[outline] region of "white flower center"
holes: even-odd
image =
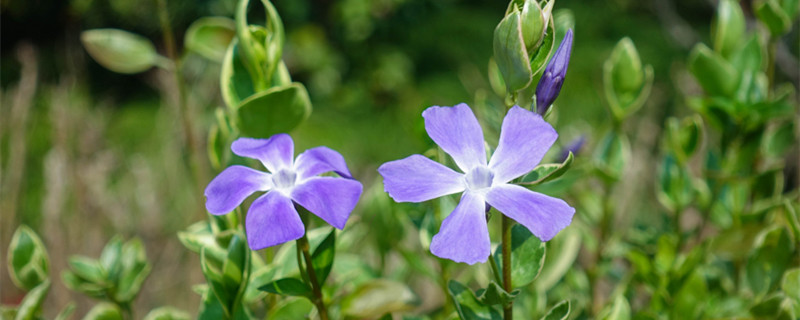
[[[297,175],[294,171],[286,169],[281,169],[272,174],[272,183],[275,189],[281,190],[285,190],[290,189],[295,186],[296,179]]]
[[[494,175],[491,170],[487,167],[483,166],[479,166],[474,168],[469,172],[465,176],[465,180],[467,185],[467,189],[473,191],[479,191],[491,187],[492,182]]]

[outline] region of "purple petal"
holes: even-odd
[[[490,239],[485,214],[485,202],[483,197],[471,192],[465,192],[459,203],[450,215],[444,220],[438,233],[433,237],[430,249],[433,254],[439,257],[469,264],[473,264],[477,262],[485,262],[490,253]]]
[[[575,212],[574,208],[570,207],[565,201],[532,191],[520,186],[506,184],[492,187],[486,196],[487,202],[505,215],[513,219],[527,228],[542,241],[547,241],[551,239],[561,230],[569,225]]]
[[[252,203],[246,217],[246,232],[249,246],[253,250],[257,250],[276,245],[302,237],[305,231],[305,227],[293,205],[291,199],[276,191],[272,191],[260,197]]]
[[[262,162],[267,169],[273,173],[282,168],[291,168],[292,164],[294,148],[292,138],[287,134],[278,134],[266,139],[240,138],[233,142],[231,148],[234,153],[240,156],[256,159]]]
[[[494,172],[493,184],[502,184],[531,171],[541,160],[558,136],[555,130],[536,113],[514,106],[505,117],[502,125],[499,143],[488,165]]]
[[[206,197],[206,207],[209,212],[213,214],[218,215],[229,213],[241,204],[243,200],[256,191],[268,191],[271,187],[271,181],[270,174],[252,169],[244,166],[235,165],[225,169],[209,183],[204,193]]]
[[[352,178],[344,159],[342,155],[335,151],[327,147],[322,146],[306,150],[296,158],[295,168],[298,174],[298,179],[302,180],[327,172],[334,171],[340,176],[347,178]]]
[[[420,202],[465,190],[465,182],[462,174],[456,172],[449,168],[423,156],[414,154],[406,158],[385,163],[377,169],[384,179],[384,190],[397,202]]]
[[[308,180],[297,186],[292,190],[291,197],[293,200],[331,225],[339,229],[343,229],[350,214],[358,201],[362,191],[362,186],[360,182],[351,179],[328,177],[316,177]]]
[[[433,106],[426,109],[422,114],[425,120],[425,127],[428,134],[443,150],[451,156],[462,171],[467,172],[473,167],[486,164],[486,155],[484,145],[483,133],[477,119],[470,108],[463,103],[452,107],[445,107]]]

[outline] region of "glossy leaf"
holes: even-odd
[[[235,36],[235,22],[229,18],[223,17],[205,17],[197,20],[191,24],[187,30],[185,37],[185,44],[186,48],[197,53],[210,60],[222,62],[222,61],[231,42]]]
[[[332,268],[335,256],[335,250],[336,230],[332,229],[328,235],[312,253],[312,265],[317,276],[318,282],[322,285],[325,283]]]
[[[16,230],[11,239],[8,250],[8,270],[12,280],[19,287],[25,290],[30,290],[39,285],[48,279],[49,261],[48,254],[44,245],[36,233],[27,226],[23,225]]]
[[[156,65],[161,58],[156,52],[155,48],[150,40],[139,35],[122,30],[116,29],[95,29],[85,31],[81,33],[81,40],[85,48],[95,61],[110,70],[116,72],[130,74],[142,72],[147,70]]]
[[[259,287],[259,291],[260,290],[271,293],[292,296],[298,296],[311,297],[312,290],[307,284],[300,280],[295,278],[284,278],[269,283],[263,286]]]
[[[551,308],[546,315],[541,318],[541,320],[567,320],[569,316],[571,309],[571,305],[569,300],[565,300],[560,302]]]
[[[275,134],[289,132],[296,127],[308,117],[311,111],[311,104],[305,87],[297,82],[289,86],[272,88],[254,95],[244,101],[237,107],[238,123],[239,128],[243,135],[255,138],[267,138]]]
[[[220,88],[223,99],[229,108],[235,108],[243,100],[252,95],[256,92],[253,81],[250,77],[249,73],[241,59],[240,49],[238,44],[238,40],[234,39],[230,44],[223,59],[223,63],[220,76]]]
[[[511,265],[512,287],[516,288],[524,286],[534,281],[538,276],[543,266],[546,252],[546,244],[533,235],[528,229],[519,224],[515,224],[512,228],[511,233]],[[498,247],[494,254],[494,258],[501,266],[502,256],[502,250]],[[500,268],[502,273],[502,265]]]
[[[413,309],[416,302],[416,297],[406,284],[386,279],[375,279],[361,285],[354,291],[342,300],[342,312],[346,315],[358,318],[377,318],[387,313],[406,311]]]
[[[462,320],[501,320],[503,315],[494,307],[482,305],[477,299],[472,291],[462,284],[454,280],[450,280],[448,283],[448,290],[455,304],[457,313]]]
[[[107,274],[110,282],[116,283],[121,271],[121,262],[123,242],[121,236],[117,235],[112,238],[106,245],[101,253],[99,260],[99,264]]]
[[[515,9],[512,13],[508,15],[499,23],[494,32],[493,48],[494,58],[500,71],[503,76],[508,92],[512,93],[525,88],[531,84],[533,75],[531,69],[531,65],[523,37],[522,29],[520,21],[520,12]]]

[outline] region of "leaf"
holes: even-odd
[[[120,302],[128,302],[133,301],[138,294],[143,283],[149,274],[151,267],[148,262],[143,244],[139,238],[135,238],[128,241],[123,245],[122,252],[122,267],[119,280],[117,284],[116,299]]]
[[[601,141],[596,150],[595,155],[597,162],[597,168],[603,178],[611,182],[619,180],[622,176],[629,161],[630,157],[630,145],[626,136],[612,132],[609,132]]]
[[[767,130],[764,136],[764,143],[762,143],[762,148],[765,153],[773,157],[780,158],[793,147],[796,143],[794,134],[795,130],[795,121],[787,121],[777,126]]]
[[[217,309],[222,309],[223,313],[228,317],[232,312],[230,305],[232,304],[234,297],[227,290],[224,284],[221,269],[220,262],[210,258],[204,247],[201,251],[201,265],[202,271],[210,288],[210,292],[214,295],[206,294],[202,310],[208,309],[209,315],[217,314]],[[213,303],[218,300],[217,304]],[[206,319],[212,319],[211,317]]]
[[[506,292],[500,285],[493,281],[484,289],[481,289],[476,292],[478,302],[484,305],[489,306],[497,305],[504,306],[511,304],[519,293],[519,290],[514,290],[510,293]]]
[[[712,51],[701,43],[696,45],[690,54],[688,64],[689,70],[708,94],[712,96],[718,96],[731,97],[735,91],[739,80],[739,74],[733,67],[718,54]]]
[[[310,314],[314,306],[308,299],[287,299],[282,301],[281,301],[272,309],[267,318],[267,320],[302,319]]]
[[[788,296],[794,299],[800,304],[800,268],[794,268],[784,273],[782,282],[781,287],[784,293]]]
[[[98,298],[106,297],[107,289],[111,288],[111,284],[103,282],[104,283],[94,283],[82,278],[70,271],[64,271],[62,274],[62,280],[66,287],[70,289],[84,294],[91,297]]]
[[[85,31],[81,33],[81,40],[85,48],[93,59],[106,68],[114,72],[130,74],[142,72],[147,70],[156,65],[161,57],[157,54],[153,45],[147,38],[123,30],[115,29],[94,29]]]
[[[602,320],[626,320],[630,319],[630,312],[631,312],[629,304],[627,300],[624,296],[618,295],[614,300],[614,302],[609,306],[605,308],[598,318]]]
[[[686,166],[680,164],[673,155],[669,154],[664,157],[663,162],[658,173],[658,183],[657,198],[662,205],[674,213],[685,208],[691,203],[694,198],[694,187],[692,178],[687,171]]]
[[[567,320],[569,316],[571,309],[571,305],[569,300],[563,300],[551,308],[545,316],[540,319],[543,320]]]
[[[310,298],[312,290],[307,284],[300,280],[295,278],[284,278],[269,283],[265,285],[258,288],[259,290],[264,291],[271,293],[283,295],[294,296],[301,296]]]
[[[186,312],[175,308],[169,307],[161,307],[151,310],[144,318],[144,320],[190,320],[190,315]]]
[[[525,227],[519,224],[515,224],[512,228],[511,233],[511,267],[512,287],[516,288],[528,285],[537,278],[544,264],[546,249],[545,243],[535,236]],[[502,273],[502,251],[499,246],[495,251],[494,258],[498,264]]]
[[[241,285],[243,278],[249,252],[245,242],[238,234],[234,234],[230,241],[226,258],[223,262],[222,273],[223,281],[229,293],[235,293]]]
[[[412,309],[416,303],[416,298],[414,294],[405,284],[395,281],[384,279],[375,279],[361,285],[352,293],[342,300],[342,312],[346,315],[358,318],[377,318],[387,313],[406,311]]]
[[[107,278],[107,274],[106,272],[97,260],[82,256],[73,256],[69,258],[68,263],[73,273],[79,277],[90,282],[99,284],[106,283]]]
[[[234,39],[230,44],[224,57],[220,77],[220,88],[223,99],[228,107],[232,109],[239,105],[241,101],[252,95],[256,92],[253,82],[244,64],[241,60],[239,51],[238,40]]]
[[[224,319],[226,316],[226,312],[224,308],[220,302],[211,290],[210,290],[206,284],[195,287],[195,291],[199,291],[202,297],[202,303],[199,309],[197,319],[200,320],[211,320]]]
[[[311,104],[305,87],[297,82],[291,85],[282,87],[275,87],[256,94],[241,102],[237,109],[238,123],[240,131],[246,136],[256,138],[267,138],[275,134],[288,132],[295,128],[308,117],[311,111]]]
[[[471,290],[459,282],[451,279],[448,283],[448,291],[453,299],[458,314],[462,320],[501,320],[502,316],[496,308],[480,304]]]
[[[122,249],[123,243],[120,235],[115,236],[107,243],[102,252],[99,259],[99,264],[106,272],[111,283],[116,283],[121,269],[121,263]]]
[[[29,291],[20,303],[16,311],[15,320],[27,320],[38,319],[38,317],[41,313],[41,306],[51,286],[49,279],[45,279],[43,282]]]
[[[672,319],[686,318],[687,319],[697,319],[702,318],[702,315],[706,308],[706,300],[709,293],[706,282],[701,269],[694,269],[694,271],[683,284],[681,288],[674,294],[674,300],[672,310]]]
[[[559,233],[559,237],[554,238],[548,242],[549,248],[548,253],[545,258],[545,263],[539,276],[534,284],[538,290],[546,291],[558,283],[570,269],[578,256],[581,248],[581,235],[579,229],[573,228],[566,228]]]
[[[228,47],[235,36],[235,22],[231,19],[224,17],[205,17],[197,20],[191,24],[187,30],[185,37],[185,44],[186,48],[197,53],[210,60],[221,62],[225,56]]]
[[[336,229],[332,229],[328,236],[323,241],[314,251],[312,254],[312,265],[317,276],[318,282],[321,286],[323,286],[332,268],[335,256],[335,249]]]
[[[566,159],[562,163],[542,164],[534,168],[533,171],[523,176],[519,184],[524,185],[537,185],[558,178],[568,171],[574,159],[574,154],[570,151]]]
[[[781,7],[777,1],[773,0],[755,0],[753,4],[754,13],[763,24],[767,26],[771,34],[775,37],[779,36],[789,31],[792,23],[791,19]]]
[[[494,54],[494,58],[500,71],[503,76],[508,92],[513,93],[529,86],[532,81],[532,75],[531,66],[522,33],[520,22],[520,14],[518,10],[514,9],[512,13],[506,16],[498,25],[494,31],[493,50]]]
[[[719,2],[718,6],[712,27],[713,44],[714,50],[718,52],[725,57],[729,57],[732,51],[737,48],[745,32],[745,18],[742,10],[738,2],[733,0],[724,0]]]
[[[69,302],[57,315],[54,319],[57,320],[65,320],[69,319],[76,308],[76,306],[74,302]]]
[[[113,304],[105,302],[101,302],[93,307],[86,315],[82,320],[123,320],[122,312],[118,307]]]
[[[9,273],[13,282],[20,288],[26,290],[30,290],[44,282],[48,279],[49,261],[48,254],[44,245],[41,240],[35,232],[25,225],[21,225],[14,233],[10,242],[8,252],[8,261]]]
[[[550,55],[553,51],[555,40],[555,34],[556,34],[552,20],[550,18],[550,22],[545,30],[546,32],[543,37],[543,41],[531,58],[530,63],[531,65],[532,75],[536,75],[541,73],[546,66]]]
[[[776,287],[782,276],[784,271],[788,268],[792,260],[792,255],[787,253],[794,252],[794,244],[785,227],[776,227],[760,234],[756,242],[755,247],[748,258],[745,271],[747,280],[750,287],[757,296],[761,296],[769,292]]]
[[[774,294],[762,300],[750,308],[750,313],[754,316],[761,318],[778,319],[776,317],[780,310],[781,304],[785,298],[782,294]]]

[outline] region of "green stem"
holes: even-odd
[[[767,50],[767,68],[766,73],[768,81],[768,91],[767,93],[768,97],[771,97],[774,84],[775,65],[775,61],[777,46],[777,38],[773,36],[770,36],[768,41]]]
[[[502,265],[503,287],[506,292],[511,292],[513,288],[512,286],[511,265],[511,229],[514,221],[502,214]],[[513,303],[511,302],[504,306],[504,320],[513,320]]]
[[[496,261],[493,256],[489,257],[490,264],[495,280],[498,284],[502,284],[503,283],[502,276]]]
[[[311,287],[313,296],[312,301],[315,305],[318,311],[321,320],[327,320],[329,319],[326,307],[325,307],[321,290],[321,285],[318,281],[316,273],[313,267],[310,251],[310,247],[306,233],[306,231],[301,238],[297,240],[297,246],[302,253],[305,263],[306,268],[305,269],[308,279],[308,283]],[[303,210],[299,210],[302,220],[305,221],[306,229],[308,229],[307,213]],[[301,265],[298,266],[302,269]]]

